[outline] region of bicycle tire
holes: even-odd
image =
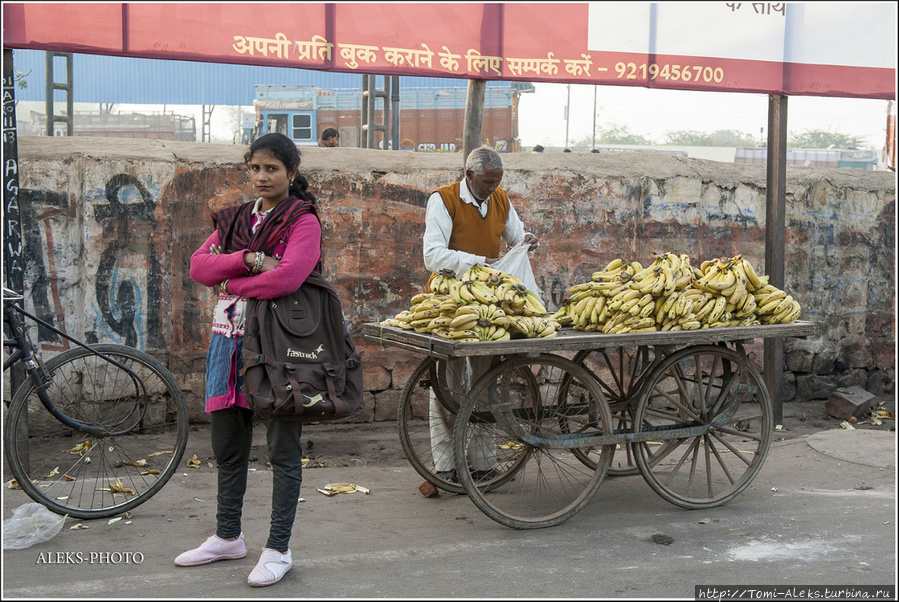
[[[46,392],[55,407],[64,415],[92,426],[101,426],[117,432],[111,436],[93,436],[71,429],[52,417],[41,402],[34,382],[29,379],[18,388],[10,406],[5,427],[5,450],[8,464],[18,483],[30,498],[57,513],[81,519],[105,518],[133,509],[157,493],[173,475],[183,456],[187,443],[189,427],[187,408],[183,393],[171,373],[153,357],[134,348],[115,344],[97,344],[92,347],[134,372],[143,384],[146,394],[137,397],[135,383],[128,373],[84,348],[71,349],[45,362],[51,379]]]

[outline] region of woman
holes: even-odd
[[[206,410],[210,417],[212,446],[218,468],[216,532],[200,546],[175,558],[177,566],[193,566],[246,556],[247,549],[241,529],[241,518],[253,429],[252,416],[244,394],[241,375],[244,319],[247,297],[267,299],[281,297],[297,290],[314,269],[321,270],[321,229],[313,195],[307,191],[307,181],[298,171],[301,157],[294,143],[281,133],[264,134],[252,144],[244,157],[258,200],[214,213],[215,231],[191,257],[190,276],[199,283],[219,289],[207,357]],[[291,568],[292,558],[289,544],[302,477],[301,422],[275,419],[267,423],[267,446],[273,470],[272,514],[269,537],[258,563],[248,577],[249,585],[258,587],[277,583]]]

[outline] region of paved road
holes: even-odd
[[[406,464],[307,469],[293,542],[294,570],[280,583],[262,590],[248,587],[245,580],[265,542],[272,473],[262,470],[252,472],[243,525],[251,551],[247,558],[194,568],[175,568],[172,558],[206,538],[214,522],[215,471],[206,466],[177,474],[160,494],[135,510],[132,522],[89,521],[87,530],[71,530],[73,519],[49,542],[3,554],[3,598],[273,598],[693,598],[693,584],[794,585],[887,585],[896,586],[896,432],[831,430],[774,442],[761,473],[744,493],[725,506],[703,511],[687,511],[663,501],[639,476],[607,478],[593,501],[571,520],[553,528],[516,532],[484,516],[465,496],[444,495],[428,500],[417,491],[421,478]],[[320,495],[314,489],[330,482],[352,482],[370,488],[371,494]],[[27,500],[21,492],[5,490],[4,517]],[[188,453],[206,452],[207,433],[193,433]],[[652,542],[652,535],[665,534],[674,541],[669,546]],[[397,440],[391,426],[383,426],[385,442]],[[49,563],[69,552],[69,562]]]

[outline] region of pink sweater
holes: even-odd
[[[321,227],[318,219],[310,212],[298,218],[288,232],[286,245],[280,245],[274,251],[282,256],[277,268],[255,275],[250,274],[243,260],[243,255],[247,249],[228,254],[214,255],[210,253],[211,244],[220,245],[217,231],[213,233],[190,258],[190,277],[205,286],[216,287],[223,281],[229,278],[228,289],[229,294],[262,299],[273,299],[296,291],[310,274],[320,258]]]

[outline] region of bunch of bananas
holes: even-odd
[[[548,316],[508,316],[508,330],[515,334],[520,334],[527,338],[550,338],[556,335],[561,326],[557,321]]]
[[[631,288],[638,291],[642,294],[650,294],[656,298],[663,296],[667,297],[677,290],[682,290],[692,283],[694,272],[689,257],[685,254],[678,254],[670,252],[655,255],[654,262],[633,276]]]
[[[561,325],[547,317],[546,308],[534,292],[528,290],[518,278],[487,266],[474,265],[458,279],[452,271],[444,270],[434,276],[427,292],[415,295],[411,300],[412,306],[392,318],[384,320],[382,324],[431,334],[464,342],[509,340],[513,335],[528,337],[553,337]]]
[[[605,322],[609,311],[610,300],[619,294],[630,290],[630,284],[635,274],[644,270],[639,262],[616,258],[609,263],[604,269],[593,273],[589,282],[574,285],[568,288],[570,295],[552,316],[561,325],[588,332],[599,330]]]
[[[436,335],[451,338],[463,342],[494,341],[507,340],[511,338],[511,334],[507,329],[509,318],[502,309],[495,305],[470,304],[460,306],[456,309],[446,332],[430,331]]]
[[[410,308],[401,312],[392,318],[385,319],[381,324],[419,332],[428,332],[448,326],[450,322],[445,319],[451,318],[459,306],[452,297],[446,294],[430,293],[419,293],[412,297]]]
[[[799,302],[782,290],[778,289],[772,285],[767,284],[752,293],[757,305],[756,314],[762,324],[790,323],[796,320],[801,309]]]

